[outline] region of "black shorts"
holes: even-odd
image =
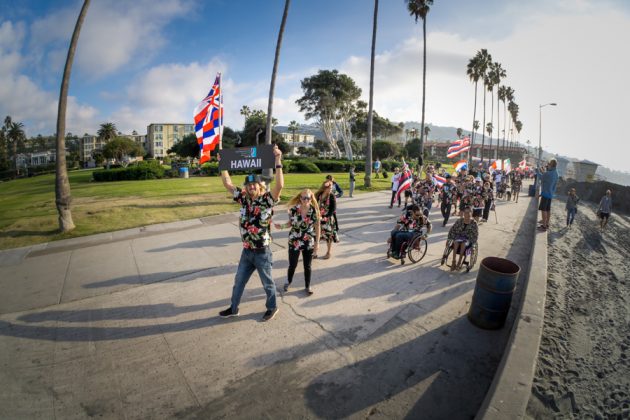
[[[551,200],[550,198],[540,197],[540,199],[539,210],[544,211],[550,211],[551,207]]]
[[[600,212],[599,211],[599,215],[602,220],[604,219],[608,220],[609,219],[610,213]]]
[[[404,191],[405,195],[405,197],[407,197],[411,198],[413,195],[412,196],[412,191],[408,189]]]
[[[483,209],[479,208],[474,208],[473,211],[472,216],[475,217],[481,217]]]

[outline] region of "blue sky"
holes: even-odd
[[[593,160],[616,170],[630,170],[626,160],[630,147],[623,139],[623,123],[630,108],[630,83],[626,75],[630,62],[626,43],[630,36],[630,8],[624,0],[587,1],[583,0],[530,1],[504,0],[435,0],[428,19],[427,122],[471,129],[474,90],[465,73],[467,61],[481,48],[487,48],[495,60],[501,62],[508,75],[504,83],[514,88],[524,128],[520,137],[537,145],[539,136],[539,104],[556,101],[559,106],[543,108],[543,147],[552,152]],[[224,73],[225,124],[238,129],[244,121],[238,112],[242,104],[265,110],[278,30],[284,5],[283,0],[156,0],[116,1],[92,0],[80,38],[71,80],[67,127],[72,133],[94,133],[102,122],[114,122],[121,131],[144,133],[149,122],[190,122],[193,106],[206,94],[217,70]],[[82,2],[66,0],[0,0],[0,113],[25,123],[28,136],[54,132],[58,91],[68,42]],[[281,55],[273,115],[285,126],[291,120],[304,121],[294,102],[301,95],[300,80],[322,69],[337,69],[351,76],[367,95],[373,2],[365,0],[292,0]],[[421,27],[407,14],[404,0],[380,0],[375,89],[375,110],[394,121],[420,121],[421,75]],[[480,120],[482,95],[479,90],[477,115]]]

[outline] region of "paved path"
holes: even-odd
[[[240,249],[236,214],[111,233],[0,252],[0,418],[256,418],[265,417],[288,418],[469,418],[475,415],[490,385],[510,330],[487,331],[474,327],[466,318],[477,272],[451,274],[439,265],[447,232],[455,218],[443,229],[438,208],[430,212],[435,228],[430,238],[428,253],[420,263],[403,265],[385,258],[385,241],[400,210],[387,208],[387,191],[338,200],[342,242],[335,246],[333,259],[314,261],[313,296],[307,298],[302,289],[303,275],[299,266],[292,291],[280,294],[278,316],[268,324],[258,321],[264,311],[264,292],[255,274],[246,289],[238,317],[223,321],[216,314],[228,305]],[[480,256],[503,256],[527,267],[536,214],[533,199],[522,195],[518,204],[501,202],[497,205],[498,224],[493,217],[480,227]],[[280,287],[286,279],[286,231],[274,233],[274,278]],[[285,211],[277,211],[275,221],[286,220]],[[519,284],[526,282],[524,269]]]

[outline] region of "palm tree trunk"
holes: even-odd
[[[370,81],[369,94],[368,117],[367,123],[366,158],[364,184],[365,187],[371,187],[372,161],[372,148],[373,114],[374,73],[375,63],[375,48],[377,28],[378,12],[378,0],[375,0],[374,6],[373,29],[371,51]]]
[[[65,149],[65,129],[67,100],[72,64],[81,28],[91,0],[85,0],[77,20],[71,40],[65,65],[61,87],[58,107],[56,150],[56,169],[55,200],[58,216],[59,228],[61,232],[67,232],[75,228],[71,212],[71,191],[67,171]]]
[[[422,162],[424,162],[424,135],[425,113],[426,85],[426,15],[423,21],[423,84],[422,107],[422,119],[421,123],[420,144],[420,154]],[[422,171],[422,166],[419,169],[419,176]]]
[[[477,91],[477,81],[475,81],[475,91],[474,104],[473,119],[473,123],[471,133],[471,145],[470,149],[468,153],[468,168],[472,170],[472,164],[471,155],[473,151],[475,131],[474,126],[476,118],[476,113]]]
[[[504,123],[503,142],[503,149],[505,153],[506,147],[506,138],[507,120],[507,116],[506,101],[504,99]]]
[[[271,145],[272,137],[272,124],[273,102],[275,87],[275,83],[277,72],[282,41],[290,4],[290,0],[285,0],[285,5],[277,42],[270,86],[268,104],[266,127],[265,142],[266,145]],[[271,167],[263,170],[263,175],[271,179],[272,170]]]
[[[485,135],[485,128],[486,124],[485,122],[486,110],[485,105],[486,107],[486,87],[484,82],[484,94],[483,99],[484,97],[483,104],[483,114],[482,133],[482,137],[481,158],[481,163],[485,162],[484,161],[484,155]]]
[[[496,130],[497,137],[497,141],[496,150],[497,158],[499,157],[500,135],[501,135],[500,126],[500,103],[499,94],[500,84],[497,84],[497,132]]]
[[[493,127],[493,111],[494,111],[493,107],[494,103],[493,98],[493,91],[491,91],[491,119],[490,123]],[[490,153],[489,162],[492,156],[492,136],[490,132],[489,135],[489,149]]]

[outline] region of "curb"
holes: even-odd
[[[477,414],[475,419],[491,420],[524,418],[530,396],[544,323],[544,315],[547,281],[547,232],[536,232],[528,270],[528,275],[519,312],[513,326],[511,334],[502,358],[492,383]]]

